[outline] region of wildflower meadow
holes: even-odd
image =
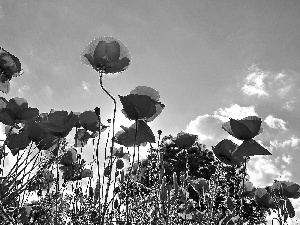
[[[125,96],[117,95],[123,107],[122,112],[133,123],[130,127],[121,126],[122,130],[116,130],[115,126],[117,103],[116,99],[105,87],[102,77],[125,71],[132,63],[131,56],[126,45],[116,38],[109,36],[101,36],[90,42],[81,54],[81,62],[93,69],[98,76],[93,78],[114,104],[113,120],[101,121],[101,111],[103,106],[82,112],[52,111],[48,113],[41,113],[38,108],[31,108],[29,103],[23,98],[15,97],[8,100],[1,96],[0,113],[0,122],[5,125],[6,140],[1,140],[0,159],[0,224],[22,224],[26,225],[37,224],[147,224],[208,224],[222,225],[237,224],[266,224],[266,216],[273,212],[277,214],[276,220],[281,224],[286,224],[288,218],[295,218],[295,212],[290,199],[300,198],[300,186],[290,181],[280,180],[267,187],[254,187],[247,173],[247,163],[251,160],[251,156],[262,155],[272,157],[271,153],[254,139],[263,132],[262,121],[258,116],[249,116],[242,119],[231,118],[219,128],[243,142],[240,146],[225,138],[210,149],[198,141],[197,135],[178,131],[177,137],[166,134],[161,129],[155,132],[151,130],[151,124],[168,106],[161,102],[159,91],[147,86],[138,86]],[[10,81],[26,74],[23,70],[20,60],[6,49],[0,48],[0,90],[6,94],[10,92]],[[96,146],[94,150],[84,154],[93,154],[93,159],[90,163],[82,159],[82,149],[90,139]],[[4,175],[3,172],[8,154],[17,158],[9,173]],[[109,129],[111,136],[106,137],[110,146],[99,146],[100,138],[104,138],[102,132]],[[139,160],[139,149],[150,142],[146,159]],[[75,128],[74,143],[69,143],[65,137]],[[28,195],[35,191],[39,197],[38,201],[28,201]],[[108,165],[100,165],[99,160],[100,156],[109,160]],[[89,179],[87,189],[82,188],[82,179]],[[130,160],[129,147],[134,149],[132,163]],[[91,180],[94,176],[97,180],[96,185],[92,185]],[[109,193],[112,189],[114,195],[109,199]],[[72,194],[63,194],[68,189]],[[120,148],[115,147],[115,143],[120,144]],[[62,185],[59,179],[62,173]],[[130,166],[124,167],[127,162]]]

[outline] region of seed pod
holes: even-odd
[[[106,166],[108,167],[105,167],[104,171],[104,175],[105,177],[109,177],[110,173],[111,173],[110,166]]]
[[[92,199],[94,195],[93,188],[93,187],[89,187],[89,195]]]
[[[124,163],[122,159],[118,159],[116,163],[116,168],[118,169],[122,169],[124,167]]]
[[[115,199],[114,204],[114,208],[117,209],[118,207],[118,201],[119,200]]]
[[[160,192],[160,199],[161,201],[165,201],[167,196],[166,181],[166,177],[164,176],[162,180],[162,182]]]

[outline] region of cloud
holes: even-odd
[[[246,96],[258,97],[260,100],[264,96],[264,100],[278,104],[280,108],[290,111],[300,106],[297,100],[299,95],[300,89],[299,90],[300,84],[299,73],[294,71],[288,70],[283,71],[279,73],[273,73],[270,71],[260,69],[257,65],[253,65],[246,70],[246,77],[242,83],[238,83],[238,86],[243,94]]]
[[[274,180],[274,179],[281,180],[290,180],[292,176],[291,172],[285,169],[277,168],[279,167],[275,164],[270,156],[252,156],[248,164],[247,165],[247,172],[249,175],[249,181],[252,182],[255,187],[264,187],[272,184]]]
[[[242,92],[247,95],[258,95],[258,97],[264,96],[268,96],[270,95],[266,92],[266,88],[264,82],[265,78],[269,75],[265,73],[254,67],[252,67],[248,70],[255,70],[250,73],[249,73],[245,79],[245,82],[242,88]]]
[[[271,115],[269,115],[264,121],[270,128],[277,129],[287,130],[287,127],[286,129],[285,124],[288,122],[286,122],[281,119],[276,118]]]
[[[197,135],[200,142],[206,145],[207,147],[214,146],[219,142],[224,139],[228,139],[232,141],[237,144],[241,144],[243,142],[228,134],[226,131],[221,128],[223,123],[227,122],[231,118],[237,119],[241,119],[248,116],[257,116],[254,106],[248,106],[244,107],[234,104],[227,108],[221,108],[215,111],[212,115],[207,114],[202,116],[198,116],[196,119],[191,121],[186,127],[185,132]]]
[[[273,140],[270,141],[270,145],[276,148],[292,148],[299,149],[300,138],[298,138],[294,136],[293,136],[288,139],[284,140],[281,142],[280,143],[277,139]]]
[[[82,85],[85,90],[88,91],[89,91],[89,88],[90,84],[88,82],[82,81]]]

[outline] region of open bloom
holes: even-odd
[[[240,140],[244,140],[253,138],[259,134],[262,133],[263,129],[261,127],[261,123],[262,123],[261,119],[255,116],[249,116],[239,120],[237,120],[230,118],[230,121],[223,124],[221,127],[231,135]]]
[[[237,148],[238,146],[230,140],[226,139],[225,139],[221,141],[214,147],[213,146],[213,151],[217,158],[222,162],[229,165],[239,165],[242,161],[243,163],[243,157],[241,156],[234,155],[233,153]]]
[[[292,198],[296,199],[300,197],[300,187],[297,183],[286,181],[275,181],[271,187],[274,191],[277,196],[284,196],[288,198]]]
[[[246,117],[241,120],[237,120],[230,118],[230,121],[223,124],[222,127],[227,132],[234,137],[240,140],[243,140],[243,143],[238,147],[234,153],[235,155],[242,156],[268,155],[272,155],[269,151],[252,139],[259,134],[262,133],[263,129],[261,127],[261,123],[262,123],[261,119],[255,116],[249,116],[247,117]]]
[[[130,63],[130,55],[128,50],[126,46],[119,40],[113,37],[109,37],[103,36],[105,37],[99,37],[95,39],[86,47],[81,56],[81,60],[83,64],[93,67],[96,71],[100,71],[106,74],[114,73],[118,73],[123,71],[127,69]]]
[[[21,64],[18,58],[5,50],[1,47],[0,48],[0,91],[5,92],[3,93],[8,93],[10,89],[10,86],[9,81],[13,78],[11,77],[16,77],[22,75],[23,71],[21,68]]]
[[[130,147],[134,145],[134,144],[139,145],[145,146],[148,142],[151,143],[155,143],[155,137],[152,131],[148,125],[143,121],[142,120],[138,120],[138,128],[137,132],[136,141],[135,140],[136,126],[136,122],[129,127],[129,128],[122,126],[120,127],[124,130],[122,131],[118,131],[115,135],[116,139],[116,143],[117,143],[126,147]]]
[[[78,116],[72,112],[69,115],[67,111],[57,111],[51,110],[51,112],[46,117],[40,118],[39,125],[41,128],[53,135],[61,138],[66,137],[75,125],[75,124],[78,120]]]
[[[198,136],[183,132],[179,132],[181,133],[178,133],[176,138],[172,141],[180,148],[188,148],[192,147],[192,146],[195,142]]]
[[[139,86],[132,90],[129,95],[125,96],[121,96],[119,95],[120,100],[123,106],[122,112],[128,119],[133,120],[144,120],[148,122],[150,122],[154,120],[162,111],[164,109],[165,105],[158,101],[160,97],[158,91],[150,87],[144,86]]]

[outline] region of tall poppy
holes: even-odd
[[[102,72],[108,74],[119,73],[127,69],[130,63],[131,59],[129,52],[126,46],[119,40],[113,37],[109,36],[103,36],[95,39],[86,47],[81,56],[81,62],[86,65],[91,66],[98,72]]]

